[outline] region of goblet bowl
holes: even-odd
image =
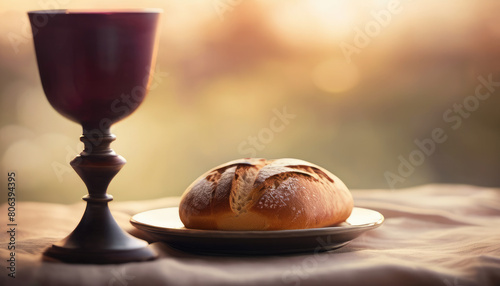
[[[33,26],[38,22],[43,23],[42,17],[47,17],[45,25],[35,28],[37,32],[34,36],[34,42],[40,76],[44,92],[51,105],[60,113],[70,119],[81,124],[85,128],[98,128],[102,125],[109,125],[127,116],[135,110],[144,99],[148,85],[154,57],[158,16],[157,11],[100,12],[57,10],[29,12],[29,17]]]

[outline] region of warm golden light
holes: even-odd
[[[74,0],[70,1],[3,1],[1,5],[0,36],[0,156],[2,173],[14,168],[24,177],[23,194],[28,199],[55,202],[78,202],[74,192],[85,195],[85,187],[67,163],[82,149],[79,145],[80,126],[64,119],[53,110],[44,96],[38,73],[26,11],[48,9],[132,9],[155,8],[163,9],[156,69],[149,94],[134,115],[112,127],[118,139],[111,146],[129,161],[110,186],[109,192],[122,200],[160,197],[180,194],[200,173],[219,163],[246,156],[237,149],[242,143],[256,141],[256,153],[260,158],[297,157],[330,168],[351,188],[387,188],[384,171],[396,172],[399,164],[398,156],[410,154],[415,147],[414,140],[427,138],[434,128],[443,128],[449,138],[397,187],[403,187],[429,182],[464,182],[488,185],[500,184],[500,180],[494,170],[500,169],[500,154],[495,146],[500,146],[498,106],[500,101],[497,90],[489,91],[492,95],[465,119],[457,131],[442,119],[444,112],[474,93],[480,74],[486,79],[491,73],[493,82],[500,82],[500,31],[498,21],[500,3],[493,1],[446,0],[442,1],[368,0],[177,1],[169,0],[143,3],[130,0],[123,2]],[[258,137],[268,126],[276,111],[285,109],[295,118],[262,144]],[[51,188],[51,192],[40,192],[39,188]],[[42,171],[29,166],[42,166]]]
[[[321,90],[332,93],[339,93],[347,91],[351,89],[357,85],[359,81],[359,76],[357,67],[354,65],[346,63],[344,59],[334,58],[323,62],[316,66],[311,76],[314,83]]]

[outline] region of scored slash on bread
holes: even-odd
[[[352,211],[353,205],[352,195],[342,181],[325,169],[306,161],[295,159],[283,159],[269,160],[253,158],[231,161],[211,169],[192,183],[183,194],[179,208],[180,219],[187,228],[231,230],[263,230],[296,229],[327,226],[345,221]]]

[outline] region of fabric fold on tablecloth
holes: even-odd
[[[192,254],[173,249],[161,242],[156,242],[147,234],[134,229],[129,223],[130,215],[146,210],[177,205],[180,198],[167,198],[156,200],[129,202],[111,202],[112,213],[120,225],[132,233],[153,242],[151,246],[160,253],[160,258],[154,261],[116,265],[78,265],[41,262],[41,252],[52,243],[61,239],[75,227],[83,214],[84,204],[64,205],[29,202],[18,202],[18,224],[16,256],[17,262],[16,279],[9,278],[5,267],[0,268],[0,285],[236,285],[428,285],[455,286],[478,285],[500,285],[500,190],[466,185],[427,185],[403,190],[352,190],[356,206],[380,211],[386,217],[383,225],[362,235],[343,248],[323,253],[311,253],[277,256],[206,256]],[[10,255],[5,243],[9,236],[4,229],[0,236],[3,245],[0,249],[1,262]],[[1,213],[7,214],[7,204],[0,206]],[[2,222],[2,228],[7,224],[5,217]]]

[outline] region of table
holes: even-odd
[[[500,285],[500,189],[488,188],[466,185],[424,185],[412,188],[399,190],[353,190],[355,205],[376,210],[382,213],[386,219],[383,225],[362,235],[343,248],[328,252],[290,255],[254,256],[206,256],[187,253],[173,249],[160,242],[154,242],[148,235],[133,228],[128,222],[131,215],[145,210],[178,205],[179,198],[175,197],[144,201],[126,202],[111,202],[111,208],[114,216],[121,226],[134,235],[149,240],[161,256],[157,261],[116,265],[79,265],[45,262],[41,262],[41,253],[50,244],[61,239],[74,228],[83,213],[84,203],[67,205],[33,202],[17,202],[16,257],[16,278],[8,277],[7,261],[9,254],[6,243],[9,239],[9,233],[5,229],[7,222],[7,205],[3,204],[0,208],[2,230],[0,237],[2,244],[0,251],[0,285],[233,285],[431,285],[454,286],[477,285]]]

